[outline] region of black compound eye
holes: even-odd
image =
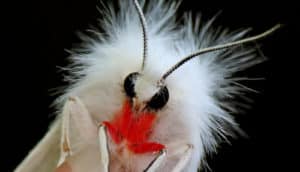
[[[124,83],[124,89],[126,93],[127,96],[131,98],[135,97],[136,96],[135,89],[134,91],[135,83],[136,79],[139,74],[138,72],[133,72],[135,73],[131,73],[125,78]]]
[[[148,107],[152,109],[156,110],[160,109],[165,106],[165,105],[168,101],[169,97],[169,93],[167,87],[165,86],[163,86],[151,99],[147,104]]]

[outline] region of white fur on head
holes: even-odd
[[[229,99],[241,93],[242,89],[232,85],[232,75],[236,72],[242,70],[260,62],[251,49],[243,49],[231,48],[231,49],[208,53],[190,61],[170,75],[166,80],[166,85],[169,90],[170,98],[166,106],[158,112],[159,118],[155,126],[151,139],[167,146],[175,141],[193,145],[194,149],[191,159],[185,170],[192,172],[197,170],[206,153],[215,151],[218,142],[232,134],[232,129],[238,129],[238,125],[234,121],[232,117],[225,109],[234,109],[234,105],[220,100]],[[142,30],[137,13],[132,1],[119,0],[120,11],[116,12],[111,6],[102,9],[105,17],[99,25],[106,31],[102,36],[92,40],[86,47],[90,53],[77,53],[72,55],[71,59],[73,63],[70,69],[70,75],[71,86],[65,90],[65,94],[59,99],[58,104],[65,101],[67,97],[78,96],[83,102],[95,121],[111,120],[115,112],[119,110],[126,95],[123,90],[123,80],[130,73],[140,71],[142,62],[142,48],[143,44],[141,34]],[[245,35],[247,31],[233,32],[211,28],[212,21],[203,24],[199,17],[193,21],[189,12],[183,19],[183,25],[177,25],[175,15],[178,3],[173,1],[168,3],[163,0],[149,0],[144,8],[145,1],[141,2],[146,18],[148,26],[149,48],[147,61],[139,83],[136,92],[146,100],[149,94],[148,90],[153,91],[153,86],[167,70],[182,58],[201,48],[221,44],[240,39]],[[170,158],[166,160],[160,171],[169,171],[180,157]],[[145,159],[132,159],[127,159],[128,166],[135,164],[146,164],[137,162]]]

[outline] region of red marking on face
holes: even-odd
[[[145,153],[156,152],[161,150],[165,148],[165,146],[159,143],[153,142],[149,142],[148,140],[151,134],[154,123],[156,119],[156,114],[148,112],[143,112],[139,114],[132,113],[130,101],[126,100],[123,105],[121,111],[116,114],[114,119],[110,122],[106,121],[102,123],[107,127],[107,130],[114,143],[119,144],[125,142],[128,149],[134,153],[138,154]]]

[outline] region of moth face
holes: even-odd
[[[151,139],[152,132],[158,118],[156,113],[165,106],[168,101],[169,93],[166,86],[159,86],[150,78],[133,71],[124,80],[124,91],[126,94],[126,98],[123,103],[122,108],[113,115],[113,119],[109,121],[103,121],[100,125],[98,138],[99,140],[100,153],[102,164],[108,171],[117,172],[131,172],[148,171],[147,169],[151,168],[154,160],[163,153],[161,153],[165,148],[165,146]]]
[[[104,165],[111,171],[122,171],[126,172],[133,171],[131,172],[146,171],[153,163],[151,162],[165,150],[165,146],[151,139],[151,135],[153,131],[153,127],[158,119],[155,112],[146,110],[142,111],[137,111],[133,106],[133,102],[127,99],[123,104],[121,110],[114,115],[114,119],[110,121],[104,121],[99,129],[99,140],[101,156]]]

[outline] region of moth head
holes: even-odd
[[[243,44],[260,39],[268,35],[280,27],[280,24],[259,35],[242,40],[212,47],[205,48],[185,57],[164,73],[158,81],[144,74],[144,68],[147,63],[147,29],[145,19],[141,8],[138,4],[137,0],[133,0],[139,15],[143,32],[143,57],[141,71],[129,73],[125,78],[123,82],[124,91],[127,97],[120,114],[117,114],[115,119],[109,122],[101,122],[100,125],[95,124],[88,111],[80,101],[79,99],[70,100],[66,105],[63,120],[63,131],[61,139],[61,158],[56,172],[97,171],[153,171],[152,164],[156,165],[153,159],[157,160],[165,154],[163,152],[164,146],[159,143],[151,142],[146,137],[151,129],[156,118],[155,112],[165,107],[169,99],[169,92],[165,81],[169,75],[181,66],[192,59],[202,54]],[[145,140],[138,147],[134,144],[139,136],[143,137]],[[140,125],[139,121],[143,121],[145,125]],[[139,129],[146,129],[143,133]],[[133,131],[137,134],[130,135]],[[130,122],[130,128],[126,125]],[[134,120],[137,124],[132,124]],[[151,153],[155,151],[156,155]],[[147,123],[148,128],[145,127]],[[134,110],[137,112],[132,112]]]

